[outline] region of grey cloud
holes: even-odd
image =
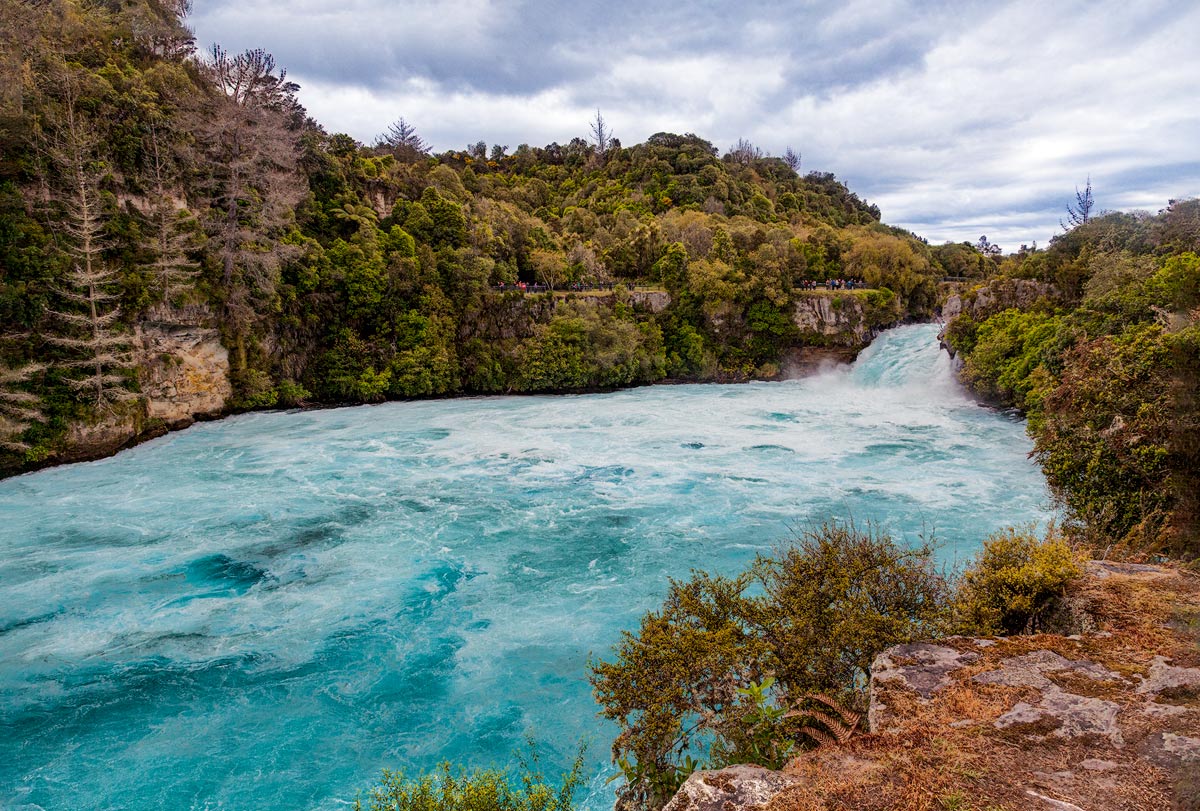
[[[380,89],[416,78],[432,81],[444,90],[472,90],[495,93],[526,93],[601,80],[610,65],[624,57],[671,58],[682,54],[751,55],[764,50],[782,62],[794,87],[807,93],[832,91],[920,63],[923,51],[948,21],[919,3],[865,5],[855,25],[829,30],[825,24],[845,4],[831,0],[808,3],[769,3],[707,2],[698,4],[622,2],[568,4],[506,0],[492,4],[453,4],[440,14],[426,3],[391,4],[377,0],[354,0],[340,6],[272,1],[251,4],[220,2],[204,6],[192,20],[204,41],[217,40],[230,49],[264,46],[296,75]]]
[[[886,220],[938,240],[990,237],[1007,247],[1052,236],[1076,185],[1091,172],[1101,207],[1150,206],[1200,192],[1200,167],[1193,161],[1200,128],[1194,85],[1200,62],[1193,40],[1200,31],[1200,6],[1161,0],[919,2],[915,0],[821,0],[739,3],[725,0],[690,3],[632,2],[560,4],[542,0],[448,0],[386,4],[380,0],[267,0],[250,4],[219,1],[202,6],[193,22],[201,42],[219,41],[232,50],[259,45],[272,51],[302,85],[301,99],[324,125],[368,141],[398,115],[406,115],[439,150],[474,142],[543,144],[586,134],[588,119],[598,105],[623,141],[633,143],[661,130],[694,131],[723,148],[744,136],[777,155],[789,144],[803,153],[805,170],[834,171],[862,196],[880,204]]]

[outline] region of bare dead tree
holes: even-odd
[[[1060,221],[1060,225],[1065,232],[1089,222],[1091,217],[1091,211],[1094,206],[1094,201],[1092,191],[1092,186],[1089,175],[1087,179],[1085,188],[1082,192],[1076,187],[1074,204],[1068,205],[1067,210],[1068,217],[1066,222]]]
[[[567,256],[567,262],[579,269],[581,280],[591,284],[604,284],[610,282],[612,278],[603,262],[591,247],[577,241],[572,247]]]
[[[44,370],[45,366],[41,364],[31,364],[18,368],[12,368],[0,362],[0,447],[12,451],[23,451],[28,449],[28,445],[20,440],[20,436],[34,422],[44,418],[40,410],[40,398],[21,388],[33,375]]]
[[[591,139],[595,147],[595,151],[597,156],[602,158],[606,155],[612,144],[613,134],[611,130],[608,126],[599,109],[597,109],[595,116],[590,123]]]
[[[25,112],[24,86],[27,63],[25,55],[29,43],[37,36],[36,11],[20,3],[0,2],[0,147],[6,146],[6,142],[17,129],[16,125]]]
[[[69,79],[65,82],[62,125],[55,135],[49,156],[63,180],[62,204],[66,215],[61,224],[61,231],[66,237],[66,249],[72,264],[58,292],[68,305],[67,309],[51,311],[65,327],[63,333],[48,338],[53,343],[67,349],[77,357],[62,364],[77,373],[69,379],[72,388],[99,408],[137,396],[126,388],[128,376],[122,373],[134,365],[130,336],[120,330],[116,272],[104,262],[104,214],[100,197],[100,184],[105,168],[98,155],[98,138],[79,112],[77,89]]]
[[[745,138],[741,138],[734,146],[730,148],[729,155],[734,162],[743,165],[749,165],[762,157],[762,151]]]
[[[194,111],[196,137],[208,158],[209,174],[204,185],[209,199],[204,221],[210,242],[221,263],[226,315],[237,330],[253,320],[257,302],[272,300],[276,290],[279,268],[288,251],[275,238],[290,218],[295,204],[302,198],[303,188],[298,172],[298,138],[291,125],[299,106],[293,94],[299,87],[286,80],[286,71],[277,70],[273,56],[256,49],[232,57],[215,46],[203,65],[216,91],[216,97]]]
[[[150,163],[150,183],[152,195],[150,217],[155,258],[153,264],[156,294],[163,305],[168,304],[182,293],[190,289],[199,271],[199,265],[188,257],[188,250],[193,247],[194,229],[186,228],[192,218],[186,208],[177,205],[169,183],[172,165],[160,140],[157,127],[151,125],[148,140]]]
[[[801,166],[801,154],[793,150],[792,146],[788,146],[784,152],[783,159],[786,165],[794,172],[799,173]]]

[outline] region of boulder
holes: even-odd
[[[752,765],[734,765],[719,770],[695,772],[689,776],[663,811],[764,811],[781,792],[800,783],[798,779],[783,773]]]

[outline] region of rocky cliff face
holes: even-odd
[[[801,294],[793,311],[793,322],[798,330],[797,344],[785,353],[781,364],[782,376],[786,378],[799,377],[815,373],[828,365],[852,362],[861,350],[871,343],[880,330],[896,323],[898,316],[890,300],[882,304],[873,304],[863,292],[834,293],[814,292]]]
[[[53,464],[102,458],[136,443],[191,424],[197,419],[218,417],[226,411],[232,394],[228,353],[222,344],[217,330],[207,327],[209,315],[202,307],[156,313],[135,327],[135,349],[141,398],[117,405],[94,420],[71,424],[57,454],[41,464]]]
[[[872,667],[869,732],[841,746],[823,747],[794,759],[781,773],[745,766],[692,774],[669,807],[673,811],[783,811],[882,811],[886,809],[1027,809],[1034,811],[1135,811],[1200,808],[1200,577],[1166,568],[1095,562],[1074,594],[1064,633],[994,639],[951,638],[934,643],[897,646],[879,656]]]
[[[793,321],[797,327],[802,341],[819,346],[860,350],[870,343],[876,333],[876,328],[869,322],[862,297],[849,294],[816,294],[802,296],[797,300],[793,314]]]
[[[142,391],[146,398],[146,413],[149,421],[161,420],[170,429],[185,427],[199,418],[217,416],[225,410],[232,393],[229,377],[229,357],[217,331],[190,324],[147,322],[136,331],[142,348],[139,375]]]
[[[941,316],[947,328],[953,320],[965,314],[978,322],[1004,310],[1014,308],[1028,308],[1041,298],[1055,299],[1059,294],[1053,285],[1033,280],[1021,279],[995,279],[985,285],[965,293],[953,293],[946,298],[941,307]],[[940,346],[956,359],[956,351],[945,339],[946,328],[939,335]]]
[[[947,323],[965,312],[978,321],[1009,308],[1028,308],[1041,298],[1053,298],[1057,296],[1057,292],[1053,285],[1033,280],[1023,279],[995,279],[985,285],[963,294],[950,294],[942,305],[942,317]]]

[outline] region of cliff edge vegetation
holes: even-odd
[[[943,307],[948,321],[944,338],[961,362],[961,379],[984,396],[1026,414],[1036,457],[1069,517],[1065,529],[1101,555],[1114,549],[1137,554],[1162,552],[1189,560],[1200,556],[1200,298],[1200,200],[1174,201],[1160,213],[1106,213],[1083,222],[1053,239],[1045,250],[1024,250],[1001,261],[995,277],[949,299]]]

